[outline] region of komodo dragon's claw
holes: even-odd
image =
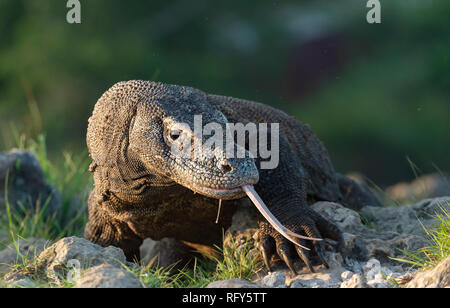
[[[287,239],[296,245],[304,249],[308,250],[310,249],[298,243],[293,237],[306,240],[318,241],[322,240],[320,238],[306,237],[291,231],[282,225],[276,217],[272,214],[259,196],[251,185],[246,185],[242,187],[243,189],[256,207],[264,217],[272,226],[276,230]]]
[[[297,273],[294,267],[294,250],[291,243],[293,243],[298,256],[303,261],[310,271],[314,273],[315,271],[309,260],[309,254],[310,248],[306,247],[307,240],[313,241],[314,250],[322,263],[326,268],[330,268],[324,256],[323,247],[319,230],[326,236],[338,242],[338,249],[342,248],[343,238],[342,233],[337,226],[325,219],[314,211],[309,210],[293,218],[293,221],[288,224],[291,230],[282,225],[280,221],[272,214],[258,195],[252,186],[243,186],[243,189],[267,221],[262,221],[259,223],[260,235],[258,246],[267,269],[271,271],[270,261],[272,256],[277,253],[280,258],[288,267],[295,276]],[[308,236],[299,235],[300,231]]]

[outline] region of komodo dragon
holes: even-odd
[[[92,161],[90,169],[94,176],[95,187],[89,198],[89,221],[85,229],[85,238],[104,246],[112,245],[122,248],[128,260],[139,260],[139,246],[146,237],[155,240],[169,238],[204,245],[218,244],[222,239],[222,232],[230,226],[233,214],[245,196],[244,188],[253,186],[275,218],[291,232],[317,239],[326,237],[337,241],[339,247],[343,241],[342,233],[337,226],[311,209],[308,205],[318,200],[337,201],[356,210],[367,204],[378,206],[380,201],[366,188],[335,172],[327,152],[323,145],[307,126],[279,110],[260,103],[229,97],[208,94],[193,88],[146,81],[118,82],[103,95],[96,104],[88,125],[87,143]],[[247,155],[243,158],[228,157],[219,145],[207,155],[180,157],[171,152],[171,147],[181,135],[205,143],[205,137],[194,134],[194,115],[201,115],[203,123],[215,122],[222,126],[232,123],[279,123],[279,165],[273,169],[260,168],[262,159]],[[276,253],[295,274],[293,264],[296,254],[312,272],[309,247],[326,267],[322,244],[320,240],[307,241],[301,238],[284,237],[265,219],[261,218],[259,222],[259,241],[257,245],[269,270],[271,257]],[[218,221],[218,199],[223,201]],[[183,130],[178,127],[180,123],[188,124]],[[269,127],[267,134],[272,134]]]

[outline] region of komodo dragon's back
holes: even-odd
[[[308,187],[308,195],[313,196],[317,199],[332,201],[337,201],[340,197],[338,182],[335,171],[332,164],[327,151],[323,144],[314,134],[308,125],[302,123],[293,117],[280,110],[261,103],[229,97],[214,95],[210,95],[211,102],[227,116],[230,121],[240,123],[280,123],[282,132],[286,139],[290,147],[299,158],[304,169],[307,173]]]

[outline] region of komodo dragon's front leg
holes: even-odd
[[[342,231],[334,224],[321,216],[308,206],[306,199],[306,180],[297,158],[290,152],[291,148],[287,146],[286,141],[281,137],[280,142],[280,162],[277,168],[272,170],[260,169],[260,181],[255,188],[272,212],[284,226],[293,232],[315,238],[329,238],[338,241],[337,250],[341,248],[343,241]],[[299,256],[312,272],[314,271],[309,260],[310,255],[307,250],[292,243],[278,232],[265,220],[260,220],[259,225],[259,240],[257,244],[266,265],[270,271],[270,259],[276,252],[282,261],[283,260],[293,273],[296,273],[293,264],[295,253]],[[323,254],[323,245],[321,241],[312,241],[314,250],[324,265],[329,268]],[[308,246],[311,242],[300,239],[296,239],[301,246]]]
[[[128,261],[140,261],[140,247],[143,241],[144,240],[132,230],[126,222],[114,218],[109,211],[105,210],[107,206],[108,200],[99,199],[97,191],[92,191],[88,201],[89,207],[89,221],[85,228],[84,237],[92,242],[104,247],[111,246],[120,247],[123,251]]]

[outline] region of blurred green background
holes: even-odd
[[[407,156],[425,173],[450,170],[450,0],[382,1],[382,24],[366,23],[366,0],[318,1],[219,1],[195,0],[161,1],[81,0],[82,24],[67,24],[66,0],[0,0],[0,111],[1,151],[13,147],[19,133],[35,138],[40,133],[46,133],[49,156],[55,160],[61,159],[62,150],[86,151],[85,136],[88,118],[98,97],[117,81],[133,79],[153,80],[195,87],[208,92],[260,101],[282,109],[310,125],[328,149],[337,170],[341,172],[359,171],[381,186],[414,178]]]

